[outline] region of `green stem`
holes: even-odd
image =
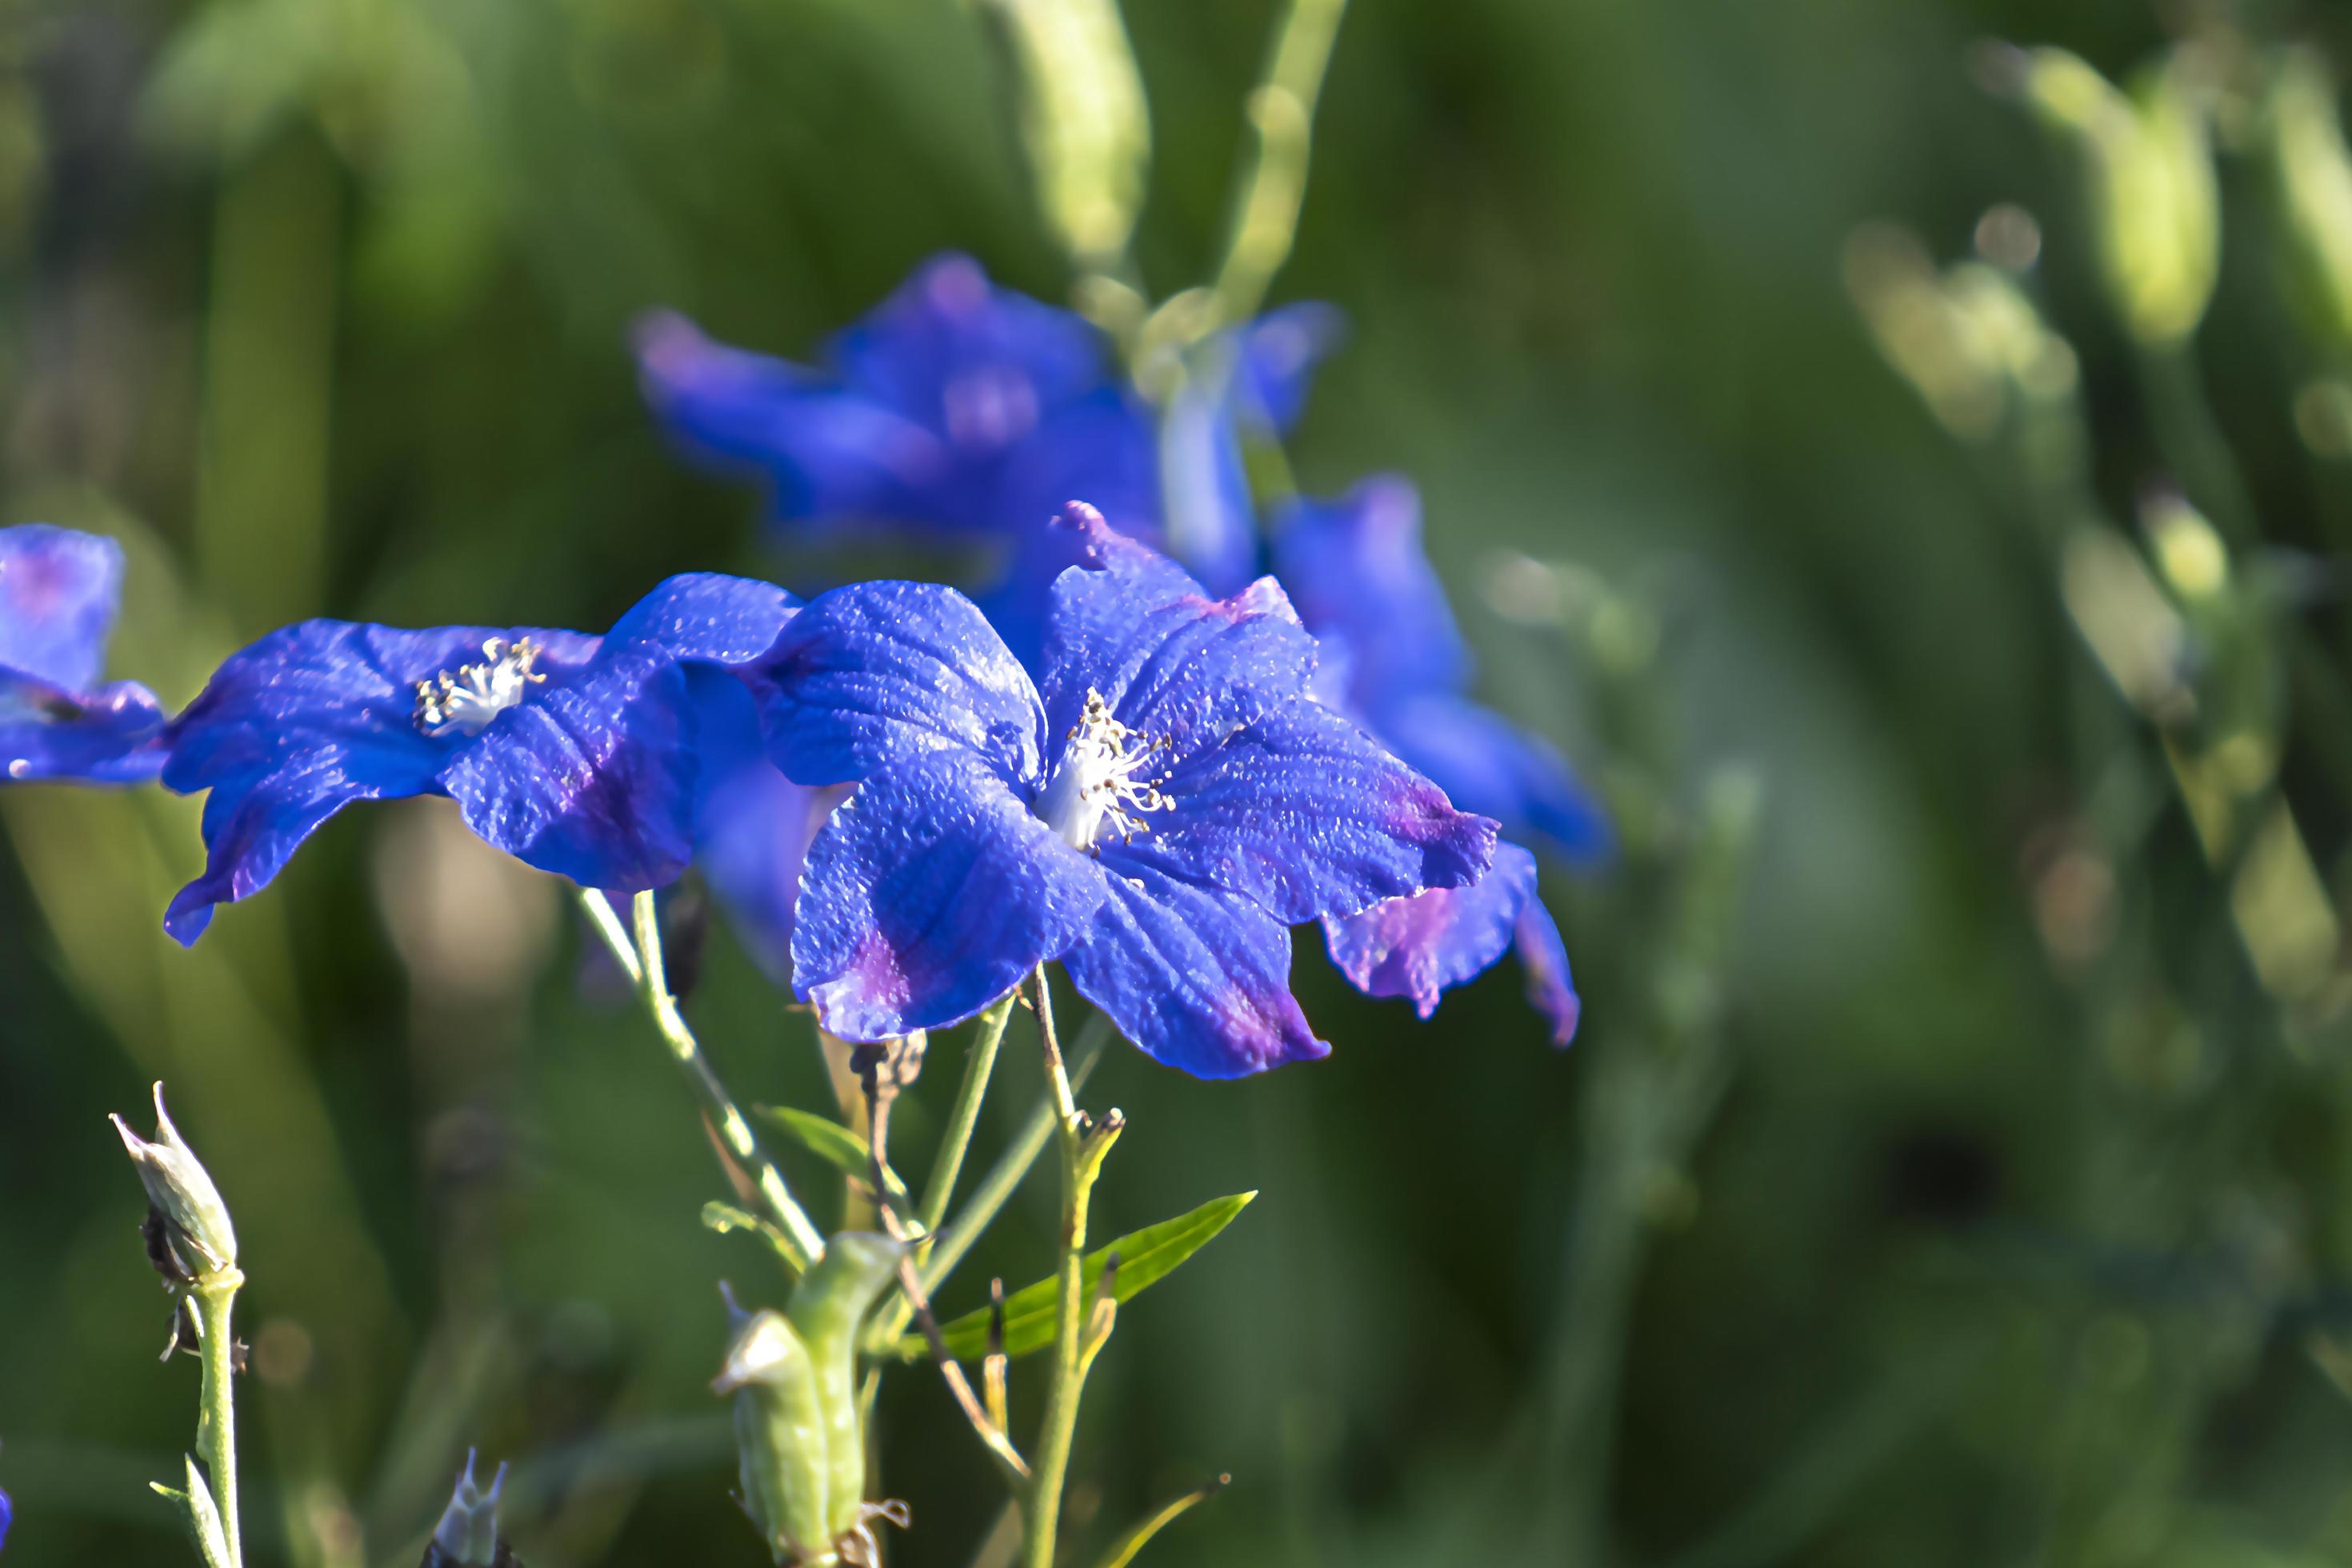
[[[1042,968],[1033,978],[1048,1087],[1061,1131],[1064,1206],[1059,1242],[1055,1359],[1044,1426],[1037,1447],[1025,1520],[1022,1568],[1053,1568],[1061,1501],[1086,1374],[1087,1358],[1082,1338],[1087,1307],[1084,1262],[1091,1194],[1104,1157],[1121,1123],[1115,1111],[1096,1128],[1078,1110],[1055,1035],[1048,984]]]
[[[595,923],[638,988],[661,1035],[728,1150],[751,1174],[763,1201],[789,1246],[788,1261],[803,1274],[824,1253],[824,1240],[792,1194],[778,1167],[761,1147],[750,1125],[709,1063],[667,988],[655,894],[649,890],[635,895],[635,948],[632,952],[618,943],[619,922],[600,893],[587,889],[583,897]],[[597,919],[597,906],[604,906],[604,918]]]
[[[918,1213],[927,1237],[923,1251],[929,1252],[928,1237],[942,1225],[982,1108],[999,1048],[1019,993],[1012,992],[982,1016],[967,1060],[965,1070]]]
[[[244,1277],[233,1268],[205,1279],[191,1293],[199,1328],[202,1371],[201,1405],[196,1443],[225,1536],[230,1568],[242,1568],[233,1379],[235,1357],[233,1306]]]
[[[2163,456],[2173,468],[2182,490],[2235,549],[2247,549],[2259,542],[2259,524],[2250,489],[2208,396],[2189,342],[2143,349],[2138,361],[2141,386]]]
[[[1220,321],[1236,325],[1255,315],[1271,282],[1291,253],[1307,184],[1314,113],[1347,0],[1292,0],[1276,31],[1263,82],[1252,94],[1246,112],[1257,136],[1250,174],[1238,194],[1226,254],[1214,286]]]

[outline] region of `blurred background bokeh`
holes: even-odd
[[[2352,63],[2352,22],[2330,6],[1945,0],[1358,0],[1333,55],[1295,253],[1272,298],[1334,300],[1353,321],[1289,450],[1306,489],[1409,472],[1496,704],[1559,741],[1608,798],[1627,842],[1612,868],[1552,880],[1586,1005],[1576,1047],[1551,1053],[1507,964],[1421,1024],[1302,958],[1297,984],[1334,1055],[1247,1083],[1201,1084],[1118,1050],[1086,1095],[1132,1118],[1096,1205],[1103,1237],[1245,1188],[1263,1194],[1223,1238],[1124,1314],[1087,1401],[1070,1508],[1087,1543],[1221,1471],[1234,1483],[1150,1548],[1156,1564],[2301,1564],[2352,1554],[2352,1035],[2340,912],[2352,888],[2352,182],[2333,111]],[[821,588],[845,566],[779,550],[752,496],[678,463],[641,408],[626,334],[642,310],[674,305],[726,340],[799,358],[943,248],[1054,300],[1074,279],[1032,195],[1004,56],[974,10],[942,0],[21,0],[0,13],[0,516],[111,533],[131,558],[111,670],[184,702],[227,648],[301,616],[600,627],[665,573],[715,567]],[[236,1207],[250,1285],[247,1529],[260,1563],[409,1563],[467,1445],[518,1464],[511,1533],[532,1566],[761,1561],[732,1504],[716,1279],[774,1292],[759,1249],[697,1225],[719,1182],[674,1071],[584,946],[565,889],[484,849],[433,802],[350,816],[188,953],[158,923],[199,855],[192,801],[36,786],[0,793],[0,1465],[27,1563],[179,1563],[188,1552],[146,1481],[174,1473],[195,1388],[137,1240],[141,1195],[103,1120],[158,1079]],[[1154,152],[1134,259],[1159,296],[1213,269],[1271,28],[1272,0],[1131,0]],[[964,1564],[997,1517],[993,1474],[929,1374],[886,1389],[883,1474],[916,1513],[894,1563]],[[745,1099],[829,1103],[811,1034],[718,925],[688,1005]],[[943,1304],[1047,1270],[1054,1214],[1041,1176]],[[1016,1043],[984,1136],[998,1138],[1034,1088]],[[902,1148],[931,1135],[950,1077],[900,1109]]]

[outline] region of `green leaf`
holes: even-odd
[[[151,1483],[151,1490],[179,1506],[184,1522],[207,1568],[231,1568],[231,1559],[221,1518],[207,1484],[193,1458],[184,1456],[187,1490],[177,1490],[159,1482]]]
[[[788,1107],[755,1106],[754,1114],[845,1174],[859,1180],[871,1179],[871,1154],[866,1140],[826,1117]],[[912,1200],[896,1172],[885,1167],[884,1183],[894,1207],[907,1212]]]
[[[1177,1498],[1133,1528],[1114,1545],[1097,1568],[1127,1568],[1148,1542],[1175,1520],[1230,1484],[1231,1476],[1220,1476],[1215,1481]]]
[[[1113,1252],[1120,1258],[1111,1294],[1121,1304],[1167,1275],[1223,1230],[1257,1194],[1254,1191],[1216,1199],[1176,1218],[1138,1230],[1087,1255],[1084,1272],[1091,1290]],[[1004,1351],[1016,1358],[1045,1347],[1054,1342],[1058,1282],[1050,1277],[1008,1297],[1004,1304]],[[986,1354],[991,1311],[984,1308],[941,1327],[949,1352],[961,1360],[976,1360]],[[928,1352],[927,1342],[919,1334],[908,1334],[898,1341],[899,1355],[911,1361]]]

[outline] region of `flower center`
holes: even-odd
[[[530,684],[543,683],[547,677],[532,668],[544,648],[527,637],[510,643],[495,636],[483,644],[485,659],[416,683],[413,719],[416,727],[428,736],[438,737],[456,732],[468,737],[478,735],[500,713],[520,702]]]
[[[1068,731],[1066,746],[1037,805],[1038,816],[1066,841],[1079,849],[1093,851],[1107,832],[1116,832],[1124,843],[1150,829],[1141,814],[1173,809],[1175,803],[1160,792],[1160,778],[1139,779],[1136,773],[1169,743],[1165,737],[1148,742],[1114,719],[1099,693],[1090,688],[1080,722]]]

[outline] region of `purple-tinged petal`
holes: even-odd
[[[165,719],[152,692],[134,682],[118,682],[92,690],[68,689],[0,667],[0,782],[58,780],[112,784],[143,783],[157,776],[166,757],[161,738]]]
[[[797,602],[781,588],[759,580],[708,573],[682,574],[667,579],[625,613],[603,640],[607,649],[637,645],[671,660],[704,660],[729,666],[746,665],[767,652],[797,607]]]
[[[1307,692],[1316,648],[1278,585],[1265,578],[1229,598],[1211,598],[1180,568],[1143,544],[1111,531],[1089,508],[1073,505],[1062,525],[1077,529],[1087,544],[1087,563],[1066,572],[1055,583],[1045,641],[1044,690],[1050,734],[1061,734],[1077,721],[1090,689],[1099,691],[1119,721],[1155,742],[1164,738],[1180,759],[1252,721],[1272,708]]]
[[[1566,1045],[1573,1034],[1579,1007],[1559,932],[1537,895],[1537,862],[1527,850],[1508,844],[1497,847],[1492,869],[1469,887],[1434,889],[1378,904],[1352,915],[1322,921],[1331,958],[1357,988],[1370,996],[1409,998],[1424,1020],[1435,1010],[1443,991],[1486,972],[1516,942],[1527,974],[1529,1000],[1550,1024],[1554,1044]]]
[[[1150,817],[1149,831],[1128,845],[1105,844],[1106,861],[1147,863],[1254,900],[1286,924],[1350,912],[1428,888],[1460,887],[1484,873],[1496,850],[1495,824],[1454,809],[1439,788],[1402,763],[1350,722],[1309,699],[1300,699],[1274,710],[1213,748],[1181,760],[1160,784],[1173,808]]]
[[[13,1515],[12,1506],[5,1493],[0,1491],[0,1547],[4,1547]]]
[[[1541,838],[1571,860],[1589,863],[1605,858],[1613,850],[1613,832],[1606,814],[1556,749],[1485,709],[1460,699],[1439,696],[1406,700],[1378,708],[1367,714],[1366,724],[1404,760],[1440,785],[1457,806],[1498,819],[1507,837]]]
[[[957,1023],[1003,994],[1038,964],[1060,955],[1086,931],[1105,894],[1101,867],[1055,837],[986,764],[965,750],[911,757],[868,782],[836,809],[809,850],[793,946],[796,991],[814,1005],[823,1026],[845,1039],[872,1040]]]
[[[27,524],[0,530],[0,666],[68,690],[84,690],[96,683],[103,672],[105,643],[118,610],[123,553],[112,539],[43,524]]]
[[[1117,868],[1105,879],[1108,891],[1087,936],[1064,955],[1065,967],[1076,989],[1106,1012],[1127,1037],[1156,1059],[1201,1079],[1234,1079],[1291,1061],[1321,1058],[1330,1047],[1313,1034],[1289,989],[1290,943],[1288,931],[1249,900],[1173,879],[1149,866]]]
[[[870,314],[830,341],[827,356],[852,387],[943,433],[957,448],[986,453],[1008,448],[1034,430],[1042,411],[1092,390],[1106,381],[1106,341],[1099,331],[1074,313],[992,285],[977,261],[950,253],[929,259]]]
[[[1268,311],[1237,332],[1240,349],[1236,372],[1236,404],[1244,417],[1263,423],[1276,434],[1286,433],[1300,417],[1315,368],[1345,340],[1347,326],[1345,312],[1327,303],[1307,301]]]
[[[1003,780],[1033,788],[1041,782],[1044,715],[1034,685],[975,605],[952,589],[912,583],[866,583],[824,594],[795,616],[753,677],[775,760],[790,777],[812,784],[857,782],[936,752],[951,751],[978,756]]]
[[[1343,640],[1349,654],[1349,705],[1364,710],[1411,691],[1462,691],[1472,676],[1472,662],[1441,583],[1423,549],[1420,498],[1409,480],[1387,476],[1365,481],[1334,502],[1299,501],[1287,510],[1276,534],[1276,569],[1307,626],[1318,637]]]
[[[479,736],[451,750],[435,782],[458,804],[467,826],[486,842],[540,869],[565,877],[584,887],[636,892],[675,880],[692,858],[692,826],[700,805],[693,715],[680,667],[623,650],[567,679],[551,682],[498,717]]]
[[[266,887],[283,868],[295,850],[335,813],[354,801],[424,794],[430,776],[371,771],[385,760],[381,754],[330,746],[291,754],[283,764],[246,778],[216,784],[205,802],[201,825],[208,858],[205,871],[172,898],[163,921],[167,934],[191,947],[210,923],[216,905],[244,899]]]
[[[896,408],[831,384],[817,374],[786,362],[716,343],[680,315],[658,311],[640,322],[635,338],[643,394],[656,420],[686,455],[715,468],[763,475],[774,489],[774,510],[784,520],[830,521],[856,516],[934,521],[940,489],[954,473],[954,458],[937,434]]]

